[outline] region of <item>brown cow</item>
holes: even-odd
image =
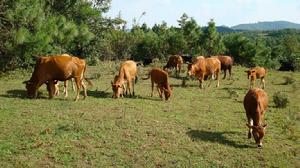
[[[127,85],[126,92],[129,91],[130,96],[135,94],[134,89],[134,83],[136,79],[137,73],[137,66],[136,62],[129,60],[121,64],[121,68],[120,66],[118,77],[114,79],[114,82],[112,82],[113,98],[119,98],[123,91],[123,86],[127,81]],[[132,89],[132,93],[131,95],[131,91]]]
[[[145,80],[151,78],[152,89],[151,96],[151,97],[153,96],[153,92],[154,84],[155,83],[157,84],[157,88],[160,98],[163,98],[162,95],[163,92],[165,96],[165,100],[168,100],[171,95],[172,95],[172,91],[170,86],[169,84],[168,73],[158,68],[154,68],[149,72],[148,77],[144,78],[141,79]]]
[[[262,85],[262,89],[266,88],[265,87],[265,79],[264,79],[267,73],[267,70],[265,68],[261,67],[254,67],[249,70],[245,71],[247,74],[249,80],[250,78],[250,88],[253,88],[255,84],[256,78],[261,79],[260,86]]]
[[[75,99],[76,102],[79,98],[80,87],[83,87],[84,91],[84,98],[87,96],[86,87],[84,83],[83,84],[83,79],[87,80],[91,85],[91,82],[85,78],[84,74],[86,69],[86,64],[84,60],[77,57],[70,56],[66,54],[61,55],[56,55],[48,57],[40,57],[37,61],[34,70],[31,77],[29,81],[25,81],[27,92],[27,96],[30,98],[37,98],[38,88],[46,82],[49,94],[49,98],[53,98],[54,92],[55,92],[55,88],[54,84],[58,81],[65,81],[69,79],[74,78],[76,83],[77,92]]]
[[[203,82],[206,76],[210,78],[210,82],[208,86],[208,88],[211,84],[211,80],[215,78],[216,76],[217,82],[216,88],[217,87],[219,87],[219,76],[221,69],[221,65],[220,61],[216,58],[199,58],[195,64],[189,64],[188,67],[188,75],[191,76],[196,76],[198,79],[200,84],[200,88],[203,88]]]
[[[216,58],[219,59],[220,63],[221,61],[221,70],[223,70],[224,74],[223,80],[224,79],[226,78],[226,72],[228,69],[229,75],[229,79],[231,76],[231,70],[233,65],[233,61],[232,57],[228,56],[212,56],[212,58]]]
[[[183,60],[181,56],[179,55],[174,55],[170,56],[168,61],[166,65],[163,68],[163,70],[166,70],[170,68],[175,68],[176,70],[176,75],[179,75],[181,70],[181,65],[183,64]]]
[[[255,140],[258,147],[262,147],[262,140],[265,133],[265,127],[267,126],[266,124],[262,124],[264,116],[264,113],[268,105],[268,99],[267,95],[265,91],[259,88],[253,88],[255,89],[250,89],[246,95],[243,102],[246,113],[248,123],[247,124],[247,125],[249,129],[248,134],[248,138],[251,139],[251,132]]]

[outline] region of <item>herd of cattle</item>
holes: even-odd
[[[53,96],[59,94],[58,81],[64,81],[64,89],[65,97],[68,97],[67,88],[67,81],[74,79],[76,88],[76,94],[75,101],[79,100],[79,94],[82,87],[84,91],[84,99],[88,95],[84,81],[85,80],[91,85],[92,85],[91,81],[85,77],[86,65],[87,67],[85,60],[65,54],[47,57],[40,57],[37,61],[30,80],[22,82],[26,84],[27,94],[28,98],[36,98],[38,94],[38,90],[41,85],[46,84],[49,95],[49,98],[53,98]],[[212,56],[206,58],[202,56],[195,57],[188,59],[179,55],[171,55],[166,65],[162,69],[158,68],[154,68],[150,70],[147,77],[141,78],[145,80],[150,78],[152,91],[150,96],[153,96],[154,83],[156,85],[160,98],[166,97],[165,100],[168,100],[172,94],[172,90],[169,81],[169,76],[166,70],[170,68],[175,68],[177,76],[181,71],[181,67],[184,62],[188,62],[188,76],[194,76],[199,80],[200,88],[203,88],[203,83],[205,79],[210,79],[209,87],[213,79],[217,80],[216,87],[219,87],[220,70],[224,70],[224,75],[223,79],[226,78],[226,71],[228,71],[230,78],[233,64],[233,59],[229,56]],[[265,83],[264,79],[267,72],[265,68],[259,67],[255,67],[245,71],[250,81],[250,88],[244,99],[244,106],[248,122],[247,125],[249,127],[248,138],[251,138],[252,134],[259,148],[262,146],[262,139],[264,135],[266,125],[263,125],[263,121],[264,113],[268,105],[268,98],[266,92],[264,91]],[[116,75],[111,83],[114,98],[124,97],[122,96],[129,93],[130,96],[135,95],[134,86],[137,80],[137,62],[130,60],[121,63],[118,75]],[[254,88],[255,80],[260,78],[261,80],[262,89],[258,88]]]

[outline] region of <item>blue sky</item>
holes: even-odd
[[[300,0],[112,0],[111,8],[105,16],[115,17],[121,12],[122,18],[128,22],[127,27],[131,27],[134,18],[138,19],[140,18],[139,23],[141,24],[145,22],[148,26],[152,26],[156,23],[160,23],[164,20],[169,25],[178,26],[177,21],[184,12],[190,17],[194,18],[200,26],[205,26],[210,19],[214,19],[217,25],[221,25],[232,26],[243,23],[254,23],[260,21],[277,21],[282,20],[300,23]],[[146,14],[139,18],[144,11]]]

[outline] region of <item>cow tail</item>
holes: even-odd
[[[93,86],[93,84],[89,79],[85,77],[86,65],[85,65],[83,74],[83,78],[87,81],[89,86]]]

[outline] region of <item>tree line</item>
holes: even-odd
[[[179,26],[168,26],[166,22],[158,23],[151,27],[144,23],[142,25],[135,19],[131,29],[129,29],[127,24],[120,14],[114,18],[105,17],[104,14],[109,11],[111,0],[22,0],[0,0],[0,71],[11,70],[20,67],[26,68],[34,65],[36,60],[39,56],[63,53],[69,53],[86,59],[89,64],[96,64],[102,60],[134,59],[138,61],[148,58],[154,58],[165,59],[172,54],[181,54],[195,56],[202,55],[206,56],[215,55],[228,55],[232,56],[237,64],[248,66],[263,66],[269,68],[282,69],[289,67],[295,70],[300,70],[300,31],[291,29],[272,31],[246,31],[225,33],[227,32],[218,33],[214,20],[210,20],[207,25],[201,27],[193,17],[189,17],[185,12],[177,21]]]

